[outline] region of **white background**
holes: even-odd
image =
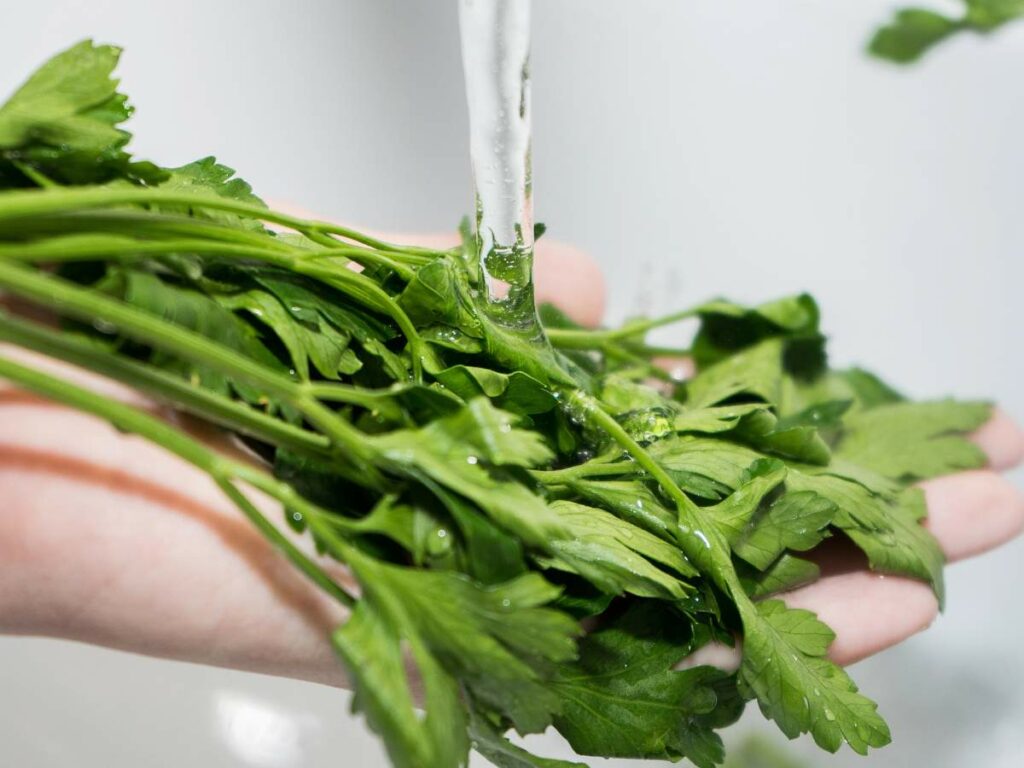
[[[587,247],[609,274],[611,317],[660,312],[721,293],[750,302],[805,289],[822,301],[835,362],[865,364],[914,396],[990,396],[1024,420],[1019,296],[1022,286],[1024,136],[1024,25],[988,39],[960,39],[906,72],[870,61],[860,52],[868,31],[891,7],[882,0],[538,0],[534,42],[535,184],[538,219],[549,223],[549,236]],[[135,150],[166,165],[212,153],[240,170],[264,197],[291,201],[347,222],[395,231],[450,229],[471,206],[455,0],[178,0],[174,2],[38,0],[5,4],[0,15],[0,90],[8,92],[43,58],[85,36],[124,45],[123,82],[138,108]],[[152,660],[51,641],[0,638],[0,764],[15,766],[383,766],[379,748],[347,710],[347,696],[327,688]],[[1017,766],[1024,731],[1024,606],[1020,598],[1024,544],[1018,542],[995,555],[951,569],[948,613],[929,633],[853,670],[894,726],[895,745],[869,759],[873,766]],[[854,764],[850,754],[819,765]]]

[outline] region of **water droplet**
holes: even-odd
[[[503,608],[508,609],[511,607],[511,600],[507,598],[503,598],[505,599],[502,599],[501,604]]]
[[[830,708],[826,707],[824,711],[825,718],[829,721],[835,721],[836,717],[834,713]]]
[[[669,371],[669,377],[676,382],[684,382],[691,371],[689,369],[685,364],[676,364]]]
[[[479,459],[475,456],[470,455],[472,456],[468,456],[466,460],[468,464],[473,465],[479,464],[478,463]]]

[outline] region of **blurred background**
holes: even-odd
[[[537,215],[553,238],[575,243],[592,253],[609,275],[609,319],[667,311],[720,293],[749,302],[807,289],[820,300],[835,362],[865,364],[912,396],[992,397],[1024,421],[1019,293],[1024,283],[1022,193],[1024,189],[1024,95],[1014,74],[1024,63],[1024,24],[986,39],[971,36],[948,43],[916,67],[904,70],[870,60],[861,52],[870,29],[892,12],[890,0],[540,0],[534,8],[534,169]],[[135,152],[172,166],[211,153],[242,172],[260,194],[357,225],[395,232],[450,230],[472,206],[455,0],[183,0],[141,3],[128,0],[38,0],[4,5],[0,54],[0,90],[7,94],[43,59],[85,36],[124,45],[123,82],[137,109]],[[0,764],[14,766],[213,766],[378,768],[387,765],[375,740],[348,711],[348,694],[319,686],[137,657],[57,641],[0,637]],[[867,759],[871,766],[1016,767],[1024,738],[1024,614],[1019,585],[1024,579],[1024,540],[991,555],[950,569],[948,611],[932,630],[853,670],[893,726],[895,744]],[[811,756],[811,766],[863,765],[851,752],[829,759],[800,741],[790,751]],[[730,741],[762,729],[774,743],[784,741],[751,710]],[[570,754],[554,737],[537,745],[553,755]],[[594,761],[615,768],[639,763]]]

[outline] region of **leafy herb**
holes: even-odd
[[[961,0],[964,6],[962,16],[950,16],[924,8],[909,8],[896,11],[889,23],[877,30],[869,43],[869,51],[876,56],[897,63],[910,63],[916,61],[939,43],[955,35],[965,32],[989,35],[1008,23],[1024,16],[1024,2],[1020,0]]]
[[[266,462],[261,468],[219,456],[180,429],[73,383],[0,357],[0,376],[149,439],[209,474],[254,525],[316,584],[353,612],[332,639],[355,687],[355,706],[384,740],[393,763],[404,768],[458,768],[473,747],[501,767],[567,768],[573,764],[537,757],[505,738],[556,727],[581,754],[690,760],[701,767],[722,763],[721,730],[752,700],[791,737],[805,732],[831,752],[846,743],[860,753],[889,742],[889,731],[871,702],[826,655],[833,633],[812,615],[767,597],[817,578],[817,566],[798,556],[838,530],[852,538],[877,569],[926,580],[941,594],[942,553],[921,524],[924,500],[912,481],[981,464],[983,456],[963,438],[990,413],[983,404],[910,403],[870,373],[827,370],[817,304],[806,294],[749,308],[722,301],[615,329],[583,330],[548,308],[537,327],[513,329],[487,304],[472,242],[446,252],[388,243],[336,225],[293,217],[268,209],[233,171],[210,158],[167,170],[131,158],[121,123],[130,113],[112,75],[118,50],[85,42],[50,60],[0,111],[0,293],[51,309],[63,323],[56,327],[0,311],[0,339],[97,372],[243,437]],[[665,395],[646,331],[685,317],[701,320],[691,350],[699,372]],[[264,518],[241,489],[243,483],[276,498],[291,527],[350,570],[361,590],[350,595]],[[677,666],[704,642],[742,639],[743,661],[738,673]]]

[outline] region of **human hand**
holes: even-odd
[[[64,637],[148,654],[345,685],[345,675],[324,638],[345,619],[344,613],[287,563],[222,496],[207,476],[138,438],[118,433],[99,420],[8,389],[0,389],[0,598],[0,631]],[[897,643],[931,623],[938,609],[929,587],[913,580],[872,574],[852,551],[831,543],[816,554],[825,575],[820,581],[784,596],[789,605],[813,610],[838,633],[830,654],[841,663],[850,663]],[[1009,540],[1024,526],[1024,499],[998,472],[1018,464],[1024,452],[1024,436],[1005,415],[999,414],[974,437],[990,458],[990,468],[926,482],[929,524],[950,560],[975,555]],[[605,294],[597,267],[578,251],[544,241],[538,247],[537,280],[539,300],[556,302],[576,321],[593,325],[600,319]],[[159,407],[112,384],[78,372],[78,379],[159,413]],[[212,431],[205,436],[225,451],[234,448]],[[271,518],[281,517],[266,499],[259,502]]]

